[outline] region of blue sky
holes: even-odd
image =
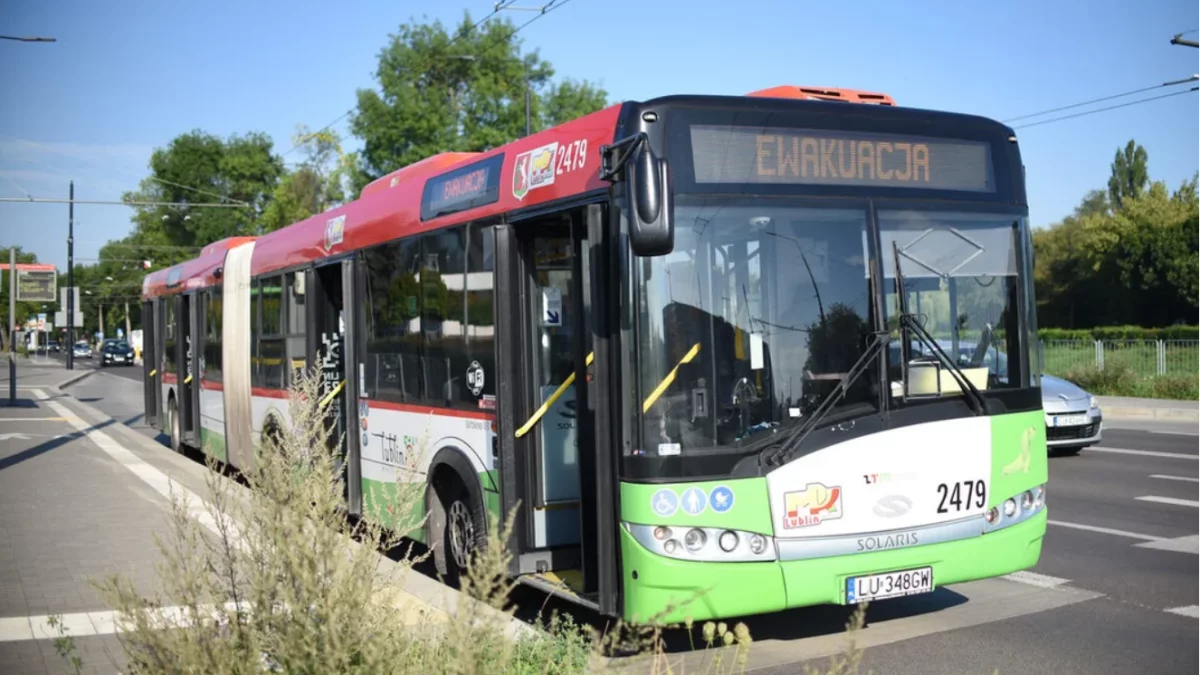
[[[900,105],[968,112],[1001,120],[1183,78],[1198,72],[1197,49],[1168,44],[1172,35],[1200,27],[1195,0],[1132,3],[1127,0],[1046,0],[993,3],[912,0],[821,3],[781,0],[700,1],[573,0],[521,32],[525,49],[536,49],[564,76],[588,79],[606,87],[612,102],[677,93],[739,94],[778,84],[838,86],[888,92]],[[0,34],[54,36],[58,43],[0,43],[0,197],[67,197],[68,180],[75,179],[76,199],[116,200],[145,176],[149,154],[179,133],[198,128],[219,136],[263,130],[284,150],[299,122],[317,129],[351,108],[358,88],[373,87],[377,54],[400,24],[416,17],[456,24],[465,9],[478,19],[492,10],[491,0],[315,2],[311,0],[209,2],[14,0],[0,6]],[[1031,220],[1039,227],[1066,216],[1087,190],[1105,186],[1114,151],[1131,138],[1147,147],[1152,177],[1176,186],[1197,171],[1197,94],[1189,94],[1019,131],[1028,175]],[[0,244],[16,243],[65,269],[67,205],[0,203]],[[128,233],[130,210],[119,206],[76,206],[76,259],[88,263],[104,242]],[[519,25],[532,15],[525,12],[504,12]],[[347,150],[360,144],[347,134]],[[547,0],[522,0],[529,7]]]

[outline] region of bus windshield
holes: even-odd
[[[641,451],[652,456],[736,450],[798,422],[815,409],[871,343],[870,288],[866,274],[866,209],[857,208],[810,208],[787,198],[682,197],[677,201],[675,247],[669,255],[640,260],[636,271],[638,404],[642,413]],[[873,368],[856,382],[830,414],[876,401],[878,375]]]
[[[647,456],[741,454],[783,441],[786,431],[810,417],[873,342],[874,323],[869,268],[872,235],[865,208],[814,207],[791,198],[682,197],[677,201],[675,247],[669,255],[638,260],[635,271],[637,305],[635,366],[640,427],[639,451]],[[920,208],[877,212],[884,312],[891,338],[884,372],[872,364],[824,417],[831,423],[877,413],[881,387],[885,387],[892,406],[901,405],[904,362],[932,367],[937,383],[939,361],[911,332],[908,353],[903,355],[898,327],[893,251],[899,249],[907,310],[981,392],[1034,386],[1021,334],[1022,304],[1031,302],[1019,275],[1020,219],[1009,215],[965,213]],[[924,399],[963,395],[943,366],[939,385],[920,393]],[[917,378],[909,365],[908,391],[929,380],[927,367]]]
[[[1031,324],[1023,329],[1028,339],[1022,346],[1021,307],[1024,303],[1029,324],[1035,309],[1026,284],[1020,281],[1021,220],[1008,215],[919,210],[880,210],[878,217],[886,295],[885,311],[893,340],[890,347],[889,372],[893,394],[901,388],[902,342],[896,319],[899,304],[895,292],[895,260],[899,257],[907,312],[916,318],[945,354],[951,358],[980,389],[994,390],[1036,386],[1037,369],[1028,345],[1037,342]],[[938,364],[932,348],[909,336],[908,363]],[[924,382],[910,372],[908,391],[924,395],[942,396],[931,378]]]

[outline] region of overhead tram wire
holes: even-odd
[[[495,9],[481,20],[477,22],[467,31],[453,37],[445,46],[449,47],[463,37],[473,32],[504,9],[509,9],[517,0],[510,0],[506,3],[498,2]],[[542,7],[538,15],[516,28],[509,36],[510,40],[524,28],[548,14],[568,4],[571,0],[552,0]],[[355,111],[354,106],[332,121],[306,136],[310,137],[327,130],[344,119]],[[303,141],[293,145],[279,156],[285,157],[302,145]],[[485,49],[478,55],[482,56],[500,45],[496,45]]]
[[[446,45],[448,47],[452,45],[463,37],[472,33],[490,19],[496,16],[500,12],[514,4],[517,0],[508,0],[507,3],[500,1],[495,4],[493,11],[477,22],[468,30],[453,37]],[[306,138],[310,138],[315,135],[328,130],[354,112],[356,108],[352,107],[332,121],[313,132],[306,135]],[[297,149],[304,143],[303,139],[299,142],[294,144],[286,151],[280,155],[281,159]]]
[[[1013,127],[1015,129],[1026,128],[1075,118],[1116,109],[1122,108],[1185,94],[1198,91],[1200,87],[1193,87],[1187,90],[1183,90],[1170,93],[1106,107],[1030,123]]]
[[[1133,90],[1069,105],[1006,119],[1001,121],[1007,124],[1013,122],[1034,117],[1038,117],[1049,114],[1128,96],[1197,80],[1195,75],[1190,78],[1160,84]]]

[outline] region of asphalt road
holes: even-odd
[[[1033,570],[1006,578],[942,588],[930,595],[879,602],[868,612],[868,625],[856,639],[865,649],[861,672],[922,674],[1001,673],[1197,673],[1198,584],[1198,442],[1195,425],[1138,422],[1135,429],[1106,428],[1103,443],[1076,456],[1051,458],[1048,497],[1050,525],[1040,562]],[[803,672],[803,664],[821,669],[845,643],[846,608],[824,606],[747,619],[756,643],[749,662],[750,672],[781,675]],[[140,367],[107,369],[70,387],[70,393],[151,438],[164,438],[144,425]],[[519,604],[546,601],[523,592]],[[597,618],[572,610],[581,621],[595,623]],[[549,606],[568,611],[571,607],[550,601]]]

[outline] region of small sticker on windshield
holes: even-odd
[[[679,455],[681,452],[681,445],[677,443],[662,443],[658,445],[658,453],[660,456],[669,455]]]
[[[761,333],[752,332],[750,335],[750,352],[751,368],[758,371],[764,367],[763,344],[763,337]]]
[[[796,407],[790,407],[789,410],[789,416],[792,418],[798,418],[802,416],[800,408]]]

